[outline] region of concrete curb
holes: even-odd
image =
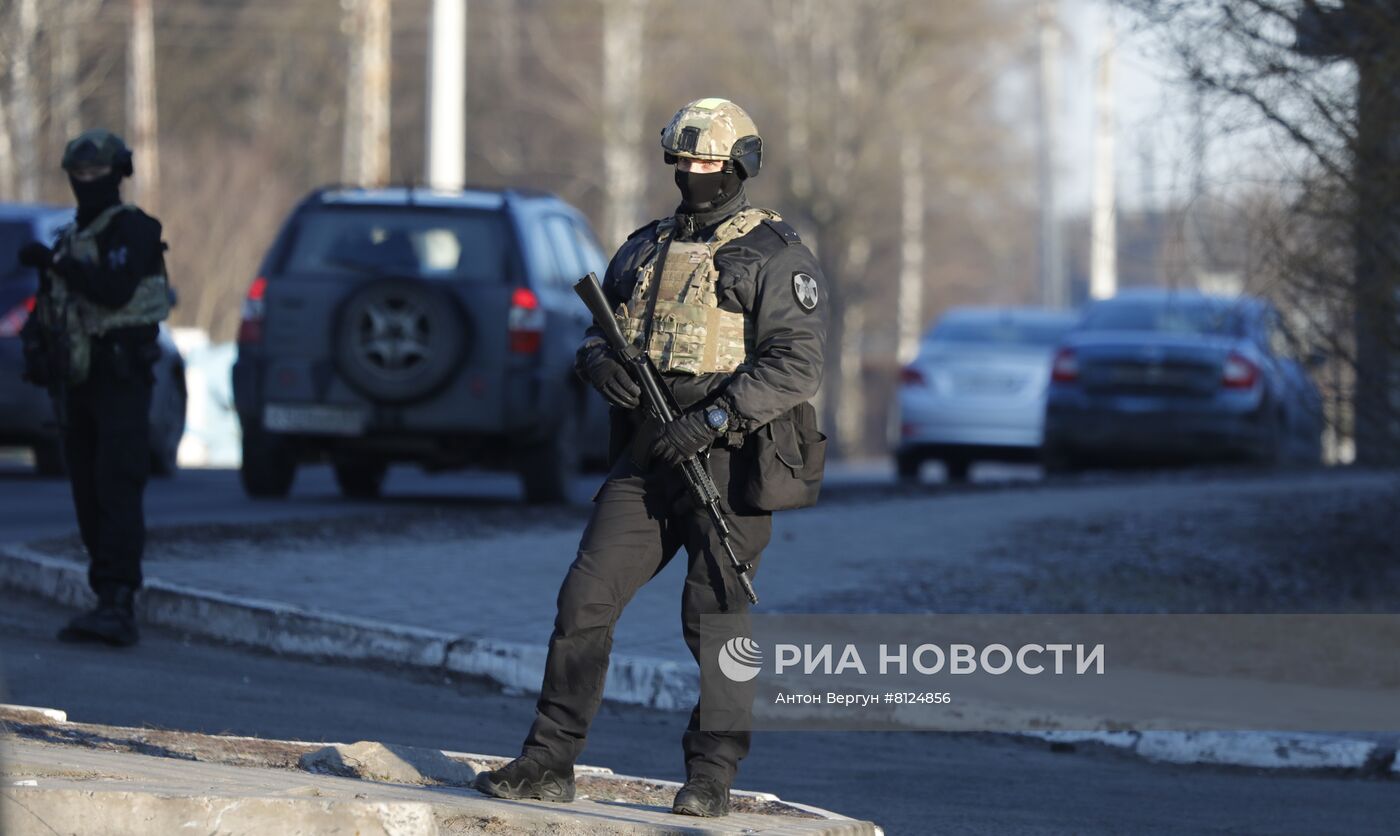
[[[412,666],[486,678],[504,687],[533,692],[542,678],[546,651],[544,647],[480,637],[463,636],[310,610],[270,601],[201,590],[148,578],[138,603],[140,620],[206,637],[275,652],[343,661],[365,661]],[[1374,742],[1329,735],[1273,732],[1069,731],[1028,731],[1009,734],[1060,744],[1092,743],[1128,752],[1158,762],[1261,768],[1333,770],[1400,774],[1395,751]],[[604,699],[662,710],[684,710],[695,703],[699,673],[666,659],[613,655]],[[0,548],[0,584],[70,606],[91,606],[84,567],[19,546]]]
[[[1369,773],[1400,772],[1395,751],[1376,742],[1332,735],[1294,732],[1242,731],[1234,732],[1214,731],[1048,731],[1027,732],[1023,735],[1053,743],[1075,744],[1089,743],[1129,752],[1156,762],[1190,765],[1209,765],[1274,769],[1334,770]]]
[[[487,678],[504,687],[534,691],[544,674],[545,647],[404,626],[301,608],[271,601],[192,588],[149,577],[138,597],[138,618],[145,623],[177,629],[191,634],[282,653],[345,661],[366,661],[425,668]],[[644,657],[615,656],[611,663],[605,697],[612,701],[664,710],[680,710],[692,706],[698,690],[698,674],[671,661]],[[84,566],[45,555],[20,545],[0,548],[0,584],[68,606],[87,607],[93,604]]]

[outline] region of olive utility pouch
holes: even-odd
[[[745,487],[745,502],[758,509],[768,511],[788,510],[812,506],[817,502],[823,475],[827,443],[827,437],[818,430],[815,409],[809,402],[803,402],[757,430],[746,439],[743,448],[750,457],[748,478]]]

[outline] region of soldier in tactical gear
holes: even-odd
[[[145,536],[143,494],[149,471],[149,415],[159,322],[168,315],[170,304],[159,222],[120,198],[120,181],[133,173],[132,153],[118,135],[104,130],[90,130],[69,141],[61,162],[78,203],[75,222],[62,230],[53,249],[36,241],[20,250],[20,262],[40,270],[41,282],[35,310],[23,329],[27,379],[53,392],[81,537],[89,557],[89,582],[98,599],[97,609],[74,618],[58,635],[66,641],[98,641],[122,647],[138,641],[132,598],[142,582],[141,561]]]
[[[662,132],[661,146],[682,198],[674,214],[633,232],[609,264],[602,288],[624,336],[648,354],[683,413],[664,427],[638,417],[639,387],[594,326],[578,351],[576,370],[612,403],[612,470],[595,497],[594,510],[562,587],[536,717],[518,759],[477,779],[478,790],[500,797],[568,801],[574,798],[573,768],[602,697],[614,627],[627,601],[684,547],[688,558],[682,604],[683,636],[698,662],[716,613],[746,614],[749,606],[706,514],[692,502],[675,464],[705,450],[738,558],[755,568],[771,534],[771,510],[803,504],[769,505],[759,482],[768,471],[756,457],[755,433],[793,424],[821,382],[827,311],[825,281],[812,253],[777,213],[749,206],[743,183],[760,171],[763,144],[748,114],[727,99],[701,99],[681,109]],[[729,786],[750,744],[749,732],[702,728],[701,705],[714,707],[718,686],[701,677],[701,696],[682,739],[687,781],[674,800],[673,813],[718,817],[729,812]]]

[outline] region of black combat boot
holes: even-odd
[[[136,644],[139,638],[134,615],[134,590],[125,586],[112,586],[99,591],[99,605],[91,612],[76,617],[57,634],[60,640],[68,642],[100,642],[119,647],[127,647]]]
[[[673,814],[706,817],[720,817],[728,815],[730,806],[729,789],[725,783],[705,775],[697,775],[689,778],[676,795],[672,810]]]
[[[508,799],[535,799],[556,802],[573,802],[576,790],[572,766],[562,771],[547,767],[528,757],[521,756],[498,769],[479,774],[473,784],[476,789],[489,796]]]

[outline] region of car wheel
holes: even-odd
[[[445,384],[463,361],[470,348],[470,324],[455,299],[441,288],[417,279],[387,278],[369,282],[351,294],[338,313],[334,341],[336,362],[345,379],[362,393],[375,400],[400,403],[426,398]]]
[[[567,501],[570,487],[581,471],[581,454],[579,412],[572,398],[565,410],[554,433],[545,441],[530,445],[521,451],[518,467],[526,501],[533,504],[556,503]]]
[[[336,481],[343,496],[352,499],[374,499],[380,496],[388,468],[387,463],[382,461],[355,459],[337,459],[332,462]]]
[[[1271,410],[1253,456],[1253,464],[1263,467],[1275,467],[1284,463],[1287,439],[1287,421],[1281,410]]]
[[[971,461],[964,458],[958,457],[956,458],[948,458],[943,461],[947,480],[951,483],[965,483],[970,479]]]
[[[1076,455],[1064,448],[1054,447],[1046,447],[1041,453],[1041,464],[1047,475],[1071,475],[1082,471],[1084,467],[1083,461]]]
[[[165,391],[166,402],[161,409],[161,423],[159,435],[152,438],[151,465],[152,474],[159,477],[173,477],[178,471],[178,450],[186,424],[187,393],[183,366],[177,365],[172,368],[172,381]]]
[[[296,461],[292,445],[284,438],[275,434],[266,432],[254,425],[245,425],[243,429],[240,480],[247,496],[254,498],[281,498],[288,495],[295,477]]]
[[[909,451],[895,454],[895,462],[897,477],[902,482],[913,483],[918,482],[923,461],[922,457]]]
[[[35,472],[41,477],[62,477],[66,475],[66,464],[63,454],[61,442],[56,439],[37,442],[31,448],[34,461]]]

